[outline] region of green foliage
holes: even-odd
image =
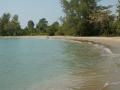
[[[47,31],[48,25],[48,21],[44,18],[42,18],[42,20],[41,18],[36,26],[36,30],[39,32],[45,33]]]
[[[29,34],[32,35],[34,31],[34,22],[31,20],[28,21],[27,29]]]
[[[59,23],[58,22],[54,22],[53,24],[49,26],[47,32],[49,36],[54,36],[55,34],[59,29]]]
[[[114,18],[112,14],[111,16],[111,11],[108,9],[112,6],[98,6],[98,2],[102,0],[61,0],[62,8],[63,6],[63,11],[64,11],[66,15],[62,21],[63,23],[62,28],[65,32],[71,34],[69,35],[84,36],[107,36],[114,35],[115,33],[115,24],[114,26],[115,16]],[[70,32],[72,33],[69,33]]]
[[[34,22],[31,20],[29,20],[28,23],[28,30],[31,31],[34,29]]]
[[[117,29],[116,31],[119,36],[120,34],[120,0],[118,0],[118,1],[117,14],[118,14],[116,23]]]
[[[9,13],[5,13],[5,15],[4,13],[0,20],[0,35],[5,36],[13,36],[20,35],[20,32],[21,28],[18,20],[18,16],[16,15],[13,16],[12,20],[10,20],[10,14]]]
[[[0,33],[1,35],[5,35],[6,31],[5,29],[8,24],[10,21],[10,14],[8,13],[4,13],[2,17],[1,16],[0,25],[1,23],[0,28]]]
[[[68,30],[73,31],[73,30],[75,31],[74,35],[77,35],[81,36],[86,35],[90,35],[91,31],[89,31],[89,29],[91,25],[90,20],[90,16],[95,9],[96,5],[96,4],[95,0],[68,0],[70,1],[66,0],[61,0],[62,6],[66,15],[64,22],[63,21],[64,25],[63,25],[66,29],[66,26]]]

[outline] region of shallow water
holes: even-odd
[[[9,39],[0,39],[0,90],[120,90],[120,76],[120,57],[119,53],[115,53],[110,50],[115,50],[113,49],[109,50],[111,49],[105,47],[101,45],[86,43],[77,43],[73,42],[56,40],[40,39],[16,39],[13,38]]]

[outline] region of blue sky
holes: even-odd
[[[44,17],[50,22],[48,23],[51,23],[55,21],[59,20],[59,17],[64,15],[62,11],[62,9],[60,5],[60,0],[0,0],[0,16],[5,12],[7,13],[8,12],[12,14],[12,15],[16,14],[19,15],[19,20],[21,23],[21,24],[23,27],[26,26],[26,25],[28,21],[29,20],[33,20],[36,24],[39,20],[40,19]],[[105,3],[101,2],[103,4],[111,4],[116,5],[116,1],[118,0],[103,0],[104,2]],[[115,9],[111,9],[114,11],[115,13]]]

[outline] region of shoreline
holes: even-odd
[[[118,54],[120,53],[120,37],[75,37],[69,36],[71,37],[67,36],[66,37],[60,36],[59,37],[57,36],[52,37],[55,39],[60,39],[71,40],[79,42],[87,42],[92,44],[96,44],[104,46],[110,49],[113,53]]]
[[[66,40],[70,40],[80,42],[89,42],[93,44],[97,44],[107,46],[109,48],[120,49],[120,37],[81,37],[67,36],[0,36],[0,39],[2,39],[6,38],[4,39],[13,38],[20,39],[18,38],[23,39],[53,39]]]
[[[81,37],[67,36],[0,36],[0,39],[4,38],[2,39],[7,38],[16,38],[20,39],[18,38],[25,39],[60,39],[71,40],[85,42],[89,42],[97,44],[98,43],[99,44],[103,44],[110,45],[110,46],[115,44],[118,43],[120,44],[120,37]]]
[[[57,39],[61,39],[72,40],[84,42],[88,42],[95,43],[96,45],[96,43],[100,44],[104,44],[109,46],[110,44],[110,46],[116,44],[116,43],[120,44],[120,37],[75,37],[69,36],[71,37],[67,36],[54,36],[51,38]]]

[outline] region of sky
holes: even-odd
[[[64,14],[61,7],[60,2],[60,0],[0,0],[0,17],[3,13],[7,13],[9,12],[12,16],[16,14],[19,16],[19,20],[23,28],[24,27],[27,25],[28,20],[32,20],[36,23],[35,24],[40,20],[38,19],[45,18],[49,21],[50,24],[56,21],[58,21],[61,16],[64,16]],[[106,5],[111,5],[111,4],[115,6],[112,9],[112,10],[115,14],[115,8],[117,0],[102,0],[104,1],[100,3]]]

